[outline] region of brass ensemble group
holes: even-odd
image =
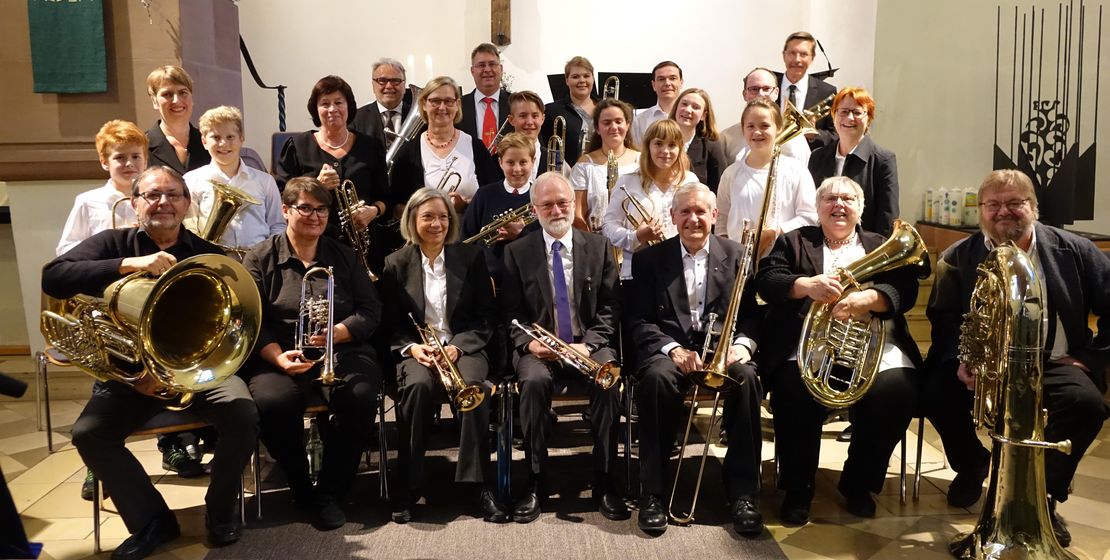
[[[656,105],[639,111],[620,99],[619,78],[596,87],[590,60],[575,56],[564,66],[568,97],[546,103],[533,91],[505,91],[498,48],[484,43],[471,52],[472,92],[445,75],[412,87],[400,62],[382,58],[370,68],[375,101],[358,107],[349,83],[334,75],[316,81],[306,105],[316,129],[289,135],[271,173],[244,144],[243,116],[233,106],[208,109],[193,126],[193,81],[180,67],[158,67],[146,80],[159,121],[145,133],[128,121],[109,121],[95,140],[108,183],[77,198],[53,260],[43,268],[42,290],[55,301],[41,319],[46,340],[98,379],[72,434],[80,456],[114,501],[130,535],[111,557],[141,559],[180,534],[176,518],[123,441],[165,408],[186,408],[212,429],[187,448],[169,439],[163,464],[185,476],[203,476],[199,458],[211,451],[205,521],[212,546],[229,545],[242,536],[238,481],[259,439],[282,471],[297,509],[320,531],[343,527],[347,504],[368,499],[350,491],[385,394],[396,404],[397,459],[388,467],[392,521],[418,520],[429,479],[447,476],[424,458],[440,406],[450,404],[459,430],[454,479],[472,497],[474,514],[491,523],[534,521],[546,509],[551,479],[562,474],[549,457],[555,391],[569,385],[582,391],[592,446],[592,477],[584,477],[601,515],[617,521],[635,516],[638,529],[654,536],[723,501],[699,500],[706,455],[693,482],[677,475],[701,395],[713,400],[708,440],[727,434],[721,496],[736,533],[751,538],[763,533],[765,511],[791,527],[810,523],[823,424],[832,411],[848,410],[853,428],[838,488],[846,511],[873,518],[891,454],[913,418],[924,415],[936,427],[956,477],[947,491],[950,505],[969,508],[988,492],[976,530],[951,545],[957,557],[982,557],[1013,548],[1063,558],[1071,537],[1054,504],[1067,499],[1078,464],[1109,413],[1103,401],[1110,342],[1110,260],[1085,238],[1039,223],[1034,185],[1020,170],[993,171],[979,186],[980,231],[931,258],[915,228],[900,219],[896,158],[869,136],[877,103],[863,87],[836,88],[808,73],[817,40],[799,31],[784,41],[782,73],[757,67],[741,79],[741,122],[721,128],[706,90],[686,87],[679,64],[665,60],[651,69]],[[493,418],[520,421],[528,477],[499,492],[488,432]],[[931,274],[931,346],[923,357],[904,317],[918,299],[919,282]],[[761,409],[770,399],[780,494],[761,490]],[[619,477],[618,440],[633,407],[638,437],[639,489]],[[304,449],[305,410],[320,405],[321,457]]]

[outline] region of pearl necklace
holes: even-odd
[[[350,133],[348,129],[344,129],[345,133],[344,140],[337,145],[333,145],[327,142],[326,135],[323,130],[320,131],[319,138],[320,143],[329,148],[333,150],[339,150],[343,148],[349,139]]]
[[[853,232],[853,234],[844,239],[840,240],[833,240],[827,237],[825,237],[824,241],[827,246],[831,248],[844,246],[849,244],[854,241],[855,236]]]

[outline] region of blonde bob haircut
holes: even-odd
[[[155,69],[148,76],[146,80],[148,96],[154,97],[162,84],[168,82],[175,85],[184,86],[191,93],[194,89],[194,84],[192,79],[188,73],[181,67],[170,65],[166,65]]]
[[[234,107],[225,105],[206,110],[198,120],[198,128],[202,135],[206,135],[219,125],[228,124],[233,124],[238,130],[240,137],[244,137],[243,121],[242,114],[239,109]]]
[[[417,213],[422,206],[431,201],[436,200],[442,201],[447,210],[449,218],[449,224],[445,239],[445,244],[453,243],[458,240],[460,227],[458,216],[447,193],[438,189],[428,187],[424,187],[413,193],[403,210],[400,222],[400,233],[407,244],[419,244],[420,240],[416,228]]]
[[[444,86],[450,86],[456,101],[455,108],[456,110],[453,122],[457,124],[462,121],[462,109],[459,102],[460,98],[459,87],[456,81],[450,77],[446,76],[440,76],[430,80],[424,87],[417,98],[417,106],[419,114],[425,123],[429,122],[428,115],[424,105],[433,92]]]

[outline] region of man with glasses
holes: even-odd
[[[799,31],[788,36],[784,44],[783,57],[785,72],[775,73],[779,84],[779,96],[777,100],[781,109],[785,112],[786,102],[790,101],[799,111],[813,106],[836,92],[836,87],[808,74],[808,70],[815,56],[816,40],[809,32]],[[834,142],[835,134],[832,119],[825,117],[816,123],[817,133],[806,134],[811,151]]]
[[[515,320],[524,325],[537,324],[554,334],[577,351],[601,363],[615,359],[614,340],[619,319],[619,298],[617,292],[617,271],[612,251],[604,237],[571,227],[574,215],[574,192],[568,180],[558,172],[547,172],[538,177],[530,191],[532,207],[543,230],[524,236],[506,246],[501,302],[508,324]],[[556,355],[518,328],[510,331],[513,365],[520,381],[520,411],[530,476],[526,493],[515,505],[513,520],[522,524],[535,520],[541,512],[541,500],[546,499],[546,479],[549,466],[546,439],[553,420],[551,405],[555,377],[586,383],[589,393],[589,420],[594,441],[593,494],[601,513],[610,520],[628,519],[630,514],[622,498],[617,494],[612,476],[616,460],[619,383],[606,390],[586,379],[583,373],[562,363]]]
[[[475,90],[461,97],[463,115],[461,121],[455,124],[458,129],[469,134],[473,138],[479,138],[488,149],[509,115],[509,92],[502,88],[502,78],[503,70],[499,53],[496,47],[489,43],[481,43],[471,53],[471,72],[475,85]]]
[[[352,130],[378,138],[388,148],[396,137],[395,134],[400,132],[402,124],[412,108],[413,98],[412,90],[406,87],[406,71],[401,62],[391,58],[381,58],[372,64],[372,87],[376,101],[370,103],[359,108],[351,125]]]
[[[202,254],[223,254],[219,247],[194,235],[180,224],[190,206],[189,192],[180,174],[165,166],[153,166],[138,175],[133,182],[131,204],[140,222],[139,227],[111,229],[95,234],[43,267],[42,291],[54,298],[69,298],[79,294],[101,297],[107,285],[137,271],[158,277],[182,259]],[[117,547],[111,558],[142,558],[181,534],[176,518],[137,459],[125,448],[123,439],[164,409],[166,401],[151,396],[154,386],[148,375],[133,385],[101,380],[94,385],[93,395],[72,428],[73,442],[82,458],[110,494],[131,536]],[[215,389],[196,393],[189,410],[218,431],[219,437],[211,467],[211,480],[206,497],[206,524],[210,542],[218,546],[238,541],[242,529],[237,506],[240,476],[257,442],[259,415],[245,383],[233,375]]]
[[[1080,459],[1097,435],[1109,412],[1101,397],[1106,390],[1106,372],[1110,354],[1110,260],[1090,240],[1038,222],[1038,204],[1032,181],[1019,170],[996,170],[979,186],[980,232],[953,245],[940,256],[927,311],[932,327],[932,343],[926,363],[930,376],[926,385],[925,412],[941,437],[947,457],[957,475],[948,490],[948,503],[956,507],[970,508],[980,497],[991,457],[976,436],[971,417],[973,376],[958,359],[958,344],[963,316],[968,310],[978,266],[996,245],[1010,241],[1030,255],[1042,283],[1048,318],[1044,328],[1043,403],[1048,412],[1044,433],[1046,441],[1072,440],[1071,454],[1049,451],[1044,454],[1047,489],[1053,530],[1063,547],[1070,543],[1070,533],[1055,512],[1055,502],[1066,500]],[[1093,337],[1087,322],[1091,313],[1098,317],[1098,334]]]
[[[645,110],[638,111],[632,122],[631,131],[634,144],[637,150],[646,151],[641,146],[644,135],[651,124],[659,120],[666,119],[679,94],[683,89],[683,77],[681,68],[674,62],[668,60],[658,63],[652,70],[652,88],[657,97],[657,104]]]
[[[769,69],[762,67],[757,67],[747,74],[743,81],[742,97],[745,105],[757,97],[763,97],[772,101],[776,100],[779,94],[778,81],[774,73]],[[747,143],[744,137],[742,124],[738,122],[721,132],[722,141],[726,156],[726,160],[729,164],[743,157],[747,148]],[[782,147],[782,155],[789,157],[793,157],[806,164],[810,154],[810,147],[803,137],[796,137]]]

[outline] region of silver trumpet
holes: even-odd
[[[301,352],[304,360],[313,363],[322,363],[321,373],[317,381],[326,386],[335,386],[343,381],[336,376],[334,369],[334,278],[332,267],[313,267],[306,272],[302,279],[299,313],[295,339],[295,350]],[[325,275],[327,279],[326,296],[310,295],[310,278],[317,275]],[[311,342],[311,337],[321,332],[325,333],[325,342],[323,346]],[[321,355],[315,358],[309,357],[306,352]]]
[[[584,374],[604,390],[608,390],[618,382],[620,377],[620,366],[615,360],[603,363],[597,361],[577,350],[554,334],[535,323],[530,326],[521,323],[514,318],[512,325],[525,333],[558,356],[565,364],[578,370]]]
[[[448,163],[443,176],[437,185],[436,189],[451,193],[456,192],[461,184],[462,180],[461,174],[451,169],[457,158],[457,156],[452,156]]]

